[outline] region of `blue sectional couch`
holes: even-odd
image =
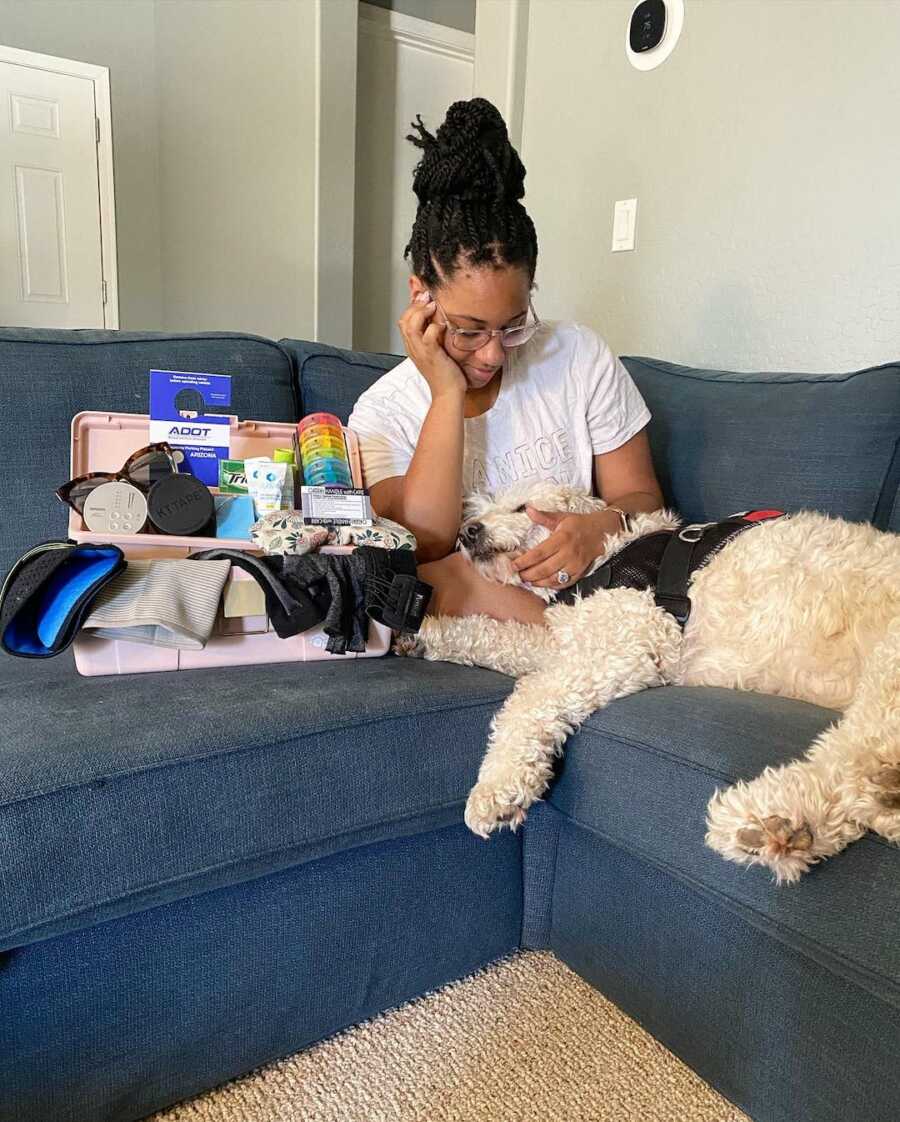
[[[511,689],[511,680],[487,671],[389,657],[342,664],[278,665],[115,678],[79,678],[67,654],[49,661],[0,660],[0,1122],[129,1122],[291,1052],[522,947],[548,948],[622,1007],[757,1122],[895,1122],[900,1113],[900,852],[869,836],[789,889],[776,889],[765,872],[729,865],[703,846],[705,804],[715,788],[797,754],[836,714],[804,703],[714,689],[661,689],[625,699],[594,715],[571,741],[552,790],[519,833],[476,839],[461,821],[493,714]],[[752,506],[812,507],[900,532],[900,364],[843,375],[744,375],[690,369],[638,358],[626,360],[651,408],[654,455],[669,499],[691,520]],[[177,336],[0,329],[0,573],[30,544],[65,534],[65,515],[51,493],[68,475],[68,421],[82,408],[144,412],[150,367],[231,373],[240,416],[285,421],[319,408],[347,415],[358,394],[398,359],[294,341],[225,334]]]

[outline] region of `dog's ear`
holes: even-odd
[[[463,521],[479,516],[490,504],[492,500],[490,495],[474,492],[464,496],[461,511]]]
[[[563,505],[562,509],[572,513],[588,513],[600,509],[606,505],[603,501],[586,494],[583,490],[566,485],[561,485],[558,491],[560,500]]]

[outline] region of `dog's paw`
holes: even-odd
[[[465,823],[473,833],[486,839],[494,831],[507,824],[514,833],[525,820],[526,810],[515,800],[516,796],[507,790],[502,790],[488,783],[477,783],[470,792],[464,814]]]
[[[900,843],[900,764],[889,763],[881,766],[867,777],[868,781],[862,784],[860,796],[855,805],[854,809],[860,822],[867,828],[890,842]]]
[[[708,810],[706,844],[727,859],[740,864],[765,866],[773,872],[777,883],[794,883],[814,864],[822,857],[817,853],[814,832],[805,821],[774,814],[759,816],[737,807],[726,798],[732,792],[720,792],[711,802]]]
[[[900,810],[900,765],[884,765],[871,777],[871,781],[877,791],[876,800],[881,806],[888,810]]]
[[[803,822],[796,829],[788,819],[772,814],[756,825],[743,827],[737,830],[736,841],[748,854],[755,855],[763,853],[771,857],[788,856],[805,853],[811,849],[813,844],[813,834],[809,827]]]
[[[405,633],[396,635],[393,642],[392,649],[395,654],[402,657],[421,658],[425,657],[426,648],[423,640],[416,634],[407,634]]]

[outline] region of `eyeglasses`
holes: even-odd
[[[511,349],[522,345],[532,338],[540,324],[532,304],[529,299],[529,310],[533,319],[522,325],[493,330],[483,329],[474,330],[458,328],[449,323],[446,313],[435,300],[436,305],[444,317],[445,326],[454,346],[463,351],[475,351],[481,349],[495,336],[499,336],[502,346],[506,349]]]
[[[184,459],[184,453],[165,443],[157,443],[139,450],[132,454],[118,473],[93,472],[73,479],[59,487],[55,493],[58,499],[72,507],[79,514],[83,513],[85,503],[94,489],[106,482],[127,481],[145,493],[159,479],[178,472],[178,466]]]

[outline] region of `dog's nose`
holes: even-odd
[[[472,522],[463,527],[461,533],[461,537],[466,541],[470,543],[476,541],[483,528],[483,524],[476,522]]]

